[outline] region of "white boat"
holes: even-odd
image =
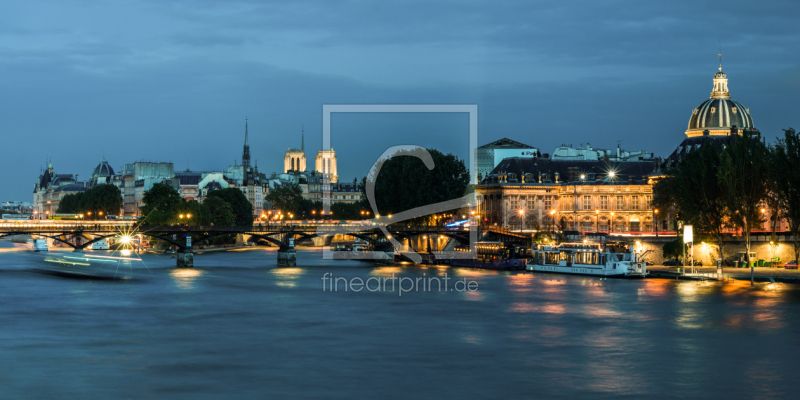
[[[34,239],[32,245],[33,251],[38,252],[45,251],[49,251],[49,247],[46,239]]]
[[[94,250],[107,250],[109,249],[109,245],[104,238],[100,240],[91,244],[91,249]]]
[[[137,258],[130,258],[130,250],[123,250],[120,256],[101,256],[97,255],[69,253],[62,255],[56,254],[45,256],[44,261],[38,271],[42,273],[62,276],[75,277],[82,277],[100,279],[128,279],[133,277],[134,271],[133,264],[142,261]]]
[[[629,245],[617,243],[598,244],[594,243],[564,243],[559,245],[539,245],[533,249],[533,256],[527,267],[528,271],[605,276],[636,277],[643,277],[647,275],[646,264],[638,258],[638,254]]]

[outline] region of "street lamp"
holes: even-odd
[[[596,232],[600,233],[599,232],[599,209],[597,209],[595,210],[596,216]]]
[[[550,213],[552,222],[552,231],[555,231],[555,219],[554,215],[556,211],[554,210],[556,209],[552,209]]]
[[[522,209],[519,210],[520,220],[520,231],[524,230],[524,210]]]
[[[654,209],[654,222],[656,237],[658,237],[658,214],[659,210],[658,209]]]

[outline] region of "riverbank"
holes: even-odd
[[[800,283],[800,270],[796,269],[772,268],[756,267],[753,272],[754,280],[760,282],[774,282],[796,283]],[[652,266],[648,265],[647,269],[650,273],[649,277],[660,278],[675,279],[679,274],[678,267],[671,267],[660,265],[656,265]],[[723,276],[737,280],[750,280],[750,268],[737,268],[727,267],[723,269]],[[716,267],[695,267],[694,272],[702,274],[716,274]],[[687,271],[692,271],[690,266]]]

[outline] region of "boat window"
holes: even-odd
[[[546,252],[548,253],[543,253],[545,254],[545,258],[544,263],[547,264],[558,264],[559,260],[559,253],[553,252]]]

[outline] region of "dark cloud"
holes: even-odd
[[[178,169],[220,170],[240,157],[244,119],[249,116],[252,148],[262,171],[279,171],[284,149],[297,146],[304,126],[309,159],[321,147],[321,106],[327,103],[478,103],[481,144],[506,136],[550,151],[562,143],[649,150],[665,156],[681,141],[692,108],[708,98],[720,41],[733,97],[750,108],[756,124],[770,140],[794,123],[800,77],[800,57],[794,50],[800,38],[795,21],[800,5],[794,1],[754,2],[652,2],[630,1],[586,2],[543,1],[537,2],[420,1],[390,2],[301,0],[297,1],[184,1],[118,2],[104,6],[83,2],[27,2],[10,5],[0,17],[0,130],[5,144],[21,151],[8,152],[1,163],[9,173],[0,189],[0,200],[29,200],[33,182],[49,153],[58,171],[78,173],[83,180],[103,155],[116,167],[140,159],[174,161]],[[413,143],[441,148],[467,158],[465,118],[458,116],[350,116],[334,117],[334,143],[343,180],[364,175],[371,162],[389,145]]]

